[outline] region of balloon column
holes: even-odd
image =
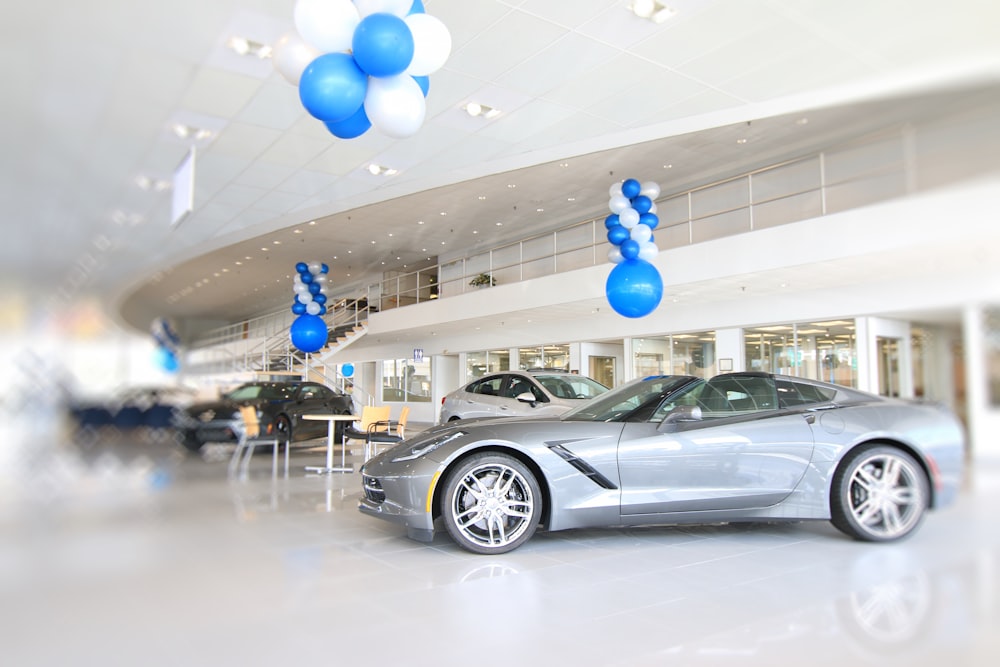
[[[291,310],[297,316],[290,329],[291,342],[299,350],[306,353],[316,352],[327,344],[327,326],[322,316],[326,314],[327,295],[326,290],[328,266],[317,262],[298,262],[296,266],[296,274],[294,281],[295,298]]]
[[[180,365],[178,357],[180,339],[172,324],[167,318],[160,317],[153,320],[151,324],[151,333],[158,346],[155,352],[155,358],[158,365],[165,371],[171,373],[178,372]]]
[[[609,205],[612,214],[606,218],[607,238],[612,245],[607,258],[616,265],[609,275],[606,284],[606,293],[609,303],[615,311],[624,316],[634,318],[648,315],[660,304],[663,288],[662,279],[657,269],[650,262],[658,253],[658,249],[651,236],[659,221],[654,201],[660,194],[659,186],[653,182],[640,183],[635,178],[611,185]]]
[[[426,14],[422,0],[298,0],[293,11],[296,30],[282,36],[275,45],[272,58],[276,69],[291,83],[298,87],[301,102],[308,113],[324,123],[329,131],[339,138],[348,139],[360,136],[373,126],[385,135],[395,138],[410,137],[420,129],[426,114],[426,98],[429,88],[429,75],[443,66],[451,52],[451,35],[439,19]]]

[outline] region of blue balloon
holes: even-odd
[[[314,282],[314,277],[310,272],[306,272],[301,274],[300,275],[301,282],[308,285]]]
[[[630,239],[630,231],[622,226],[618,225],[608,230],[607,234],[607,238],[610,243],[616,246],[620,246],[624,242]]]
[[[351,139],[363,135],[372,125],[362,104],[354,114],[347,118],[339,121],[329,121],[325,122],[325,126],[334,136],[344,139]]]
[[[308,264],[304,262],[298,262],[295,266],[296,271],[301,274],[309,272]]]
[[[329,272],[329,268],[327,264],[322,262],[321,267],[321,272],[322,274],[326,274]]]
[[[326,53],[313,60],[302,73],[299,84],[300,99],[307,112],[324,122],[334,122],[349,118],[362,106],[368,89],[367,77],[349,53]]]
[[[322,305],[318,314],[320,316],[326,315],[328,311],[326,307]]]
[[[290,335],[292,344],[301,351],[307,353],[316,352],[326,345],[328,333],[325,321],[320,316],[305,314],[296,318],[290,327]]]
[[[643,224],[648,226],[652,229],[656,228],[659,222],[659,218],[656,214],[647,212],[640,215],[639,224]]]
[[[327,296],[317,291],[313,297],[313,301],[322,305],[327,302]],[[317,287],[320,286],[316,283]]]
[[[621,243],[621,255],[627,260],[637,259],[640,249],[638,242],[630,238]]]
[[[620,219],[618,214],[610,214],[605,220],[605,225],[608,230],[612,229],[613,227],[620,226]]]
[[[178,359],[173,351],[163,346],[158,346],[155,352],[155,359],[158,366],[163,370],[169,373],[174,373],[178,371],[180,366]]]
[[[412,33],[404,20],[390,13],[377,12],[364,17],[355,29],[352,41],[353,57],[358,66],[366,73],[375,77],[386,77],[400,74],[410,65],[414,52],[414,42]]]
[[[657,269],[651,263],[640,260],[626,260],[615,266],[609,275],[606,284],[606,293],[609,304],[617,313],[626,317],[635,318],[647,315],[655,310],[661,301],[663,289],[662,279]]]
[[[408,14],[418,14],[425,13],[425,9],[423,4],[421,0],[414,0],[410,10],[409,10]]]
[[[622,183],[622,193],[626,198],[631,199],[639,195],[641,191],[641,184],[635,179],[629,178]]]
[[[416,81],[422,92],[425,98],[429,95],[430,80],[429,76],[425,75],[417,76],[419,75],[412,75],[412,78]]]
[[[308,291],[313,295],[318,295],[322,289],[321,285],[313,280],[308,283]]]
[[[306,314],[307,310],[306,305],[296,300],[293,304],[291,308],[292,312],[297,315],[301,315]]]
[[[631,205],[637,212],[641,214],[649,212],[652,206],[652,200],[647,196],[641,194],[631,199]]]

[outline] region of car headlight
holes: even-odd
[[[463,431],[456,432],[439,436],[427,441],[419,441],[404,449],[397,455],[392,458],[392,462],[410,461],[425,455],[458,438],[468,434]]]

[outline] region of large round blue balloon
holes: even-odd
[[[608,230],[621,225],[620,218],[619,214],[610,214],[605,220],[605,225]]]
[[[160,345],[155,352],[155,357],[157,365],[163,370],[169,373],[174,373],[178,371],[180,366],[178,359],[174,352],[166,347]]]
[[[300,315],[306,314],[307,310],[306,305],[296,300],[293,304],[291,308],[293,314]]]
[[[297,272],[301,274],[309,272],[308,264],[304,262],[298,262],[295,266]]]
[[[411,64],[414,52],[414,41],[412,33],[404,20],[390,13],[377,12],[364,17],[355,29],[352,41],[353,57],[359,67],[368,74],[375,77],[386,77],[400,74]]]
[[[325,122],[327,128],[331,133],[339,138],[346,139],[351,139],[362,135],[372,126],[363,105],[354,114],[347,118],[339,121]]]
[[[648,213],[652,206],[652,200],[648,197],[641,194],[631,199],[632,208],[634,208],[640,214]]]
[[[430,81],[429,76],[425,75],[413,75],[412,78],[416,81],[422,92],[425,99],[429,93]]]
[[[313,60],[302,73],[299,84],[300,99],[305,109],[314,117],[325,122],[341,121],[352,116],[363,104],[368,88],[367,77],[349,53],[326,53]]]
[[[614,267],[608,277],[606,284],[606,293],[609,304],[618,313],[626,317],[635,318],[647,315],[657,308],[662,297],[663,287],[662,279],[657,269],[649,262],[634,259],[621,262]]]
[[[306,353],[316,352],[326,346],[328,333],[325,321],[318,316],[306,314],[296,318],[290,328],[291,343],[299,350]]]
[[[659,220],[658,216],[656,214],[647,212],[640,215],[639,224],[643,224],[648,226],[652,229],[655,229],[657,227]]]

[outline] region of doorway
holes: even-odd
[[[611,388],[615,387],[615,357],[603,356],[589,356],[589,376],[604,385]]]
[[[876,340],[878,367],[878,386],[880,395],[890,397],[900,397],[899,355],[901,340],[897,338],[877,336]]]

